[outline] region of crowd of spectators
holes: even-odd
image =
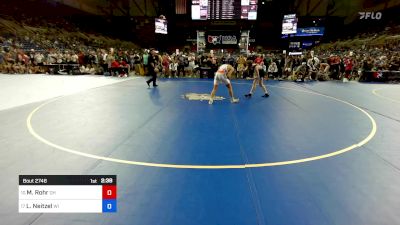
[[[197,54],[193,53],[167,54],[159,54],[159,72],[160,76],[169,77],[196,77],[201,76],[202,70],[206,70],[212,75],[221,64],[231,64],[236,70],[233,78],[242,78],[244,79],[253,77],[255,62],[257,58],[262,61],[264,73],[267,78],[283,80],[305,81],[306,80],[357,80],[361,78],[365,72],[377,72],[377,74],[388,71],[397,72],[400,70],[400,42],[389,46],[373,47],[362,47],[358,49],[325,50],[323,51],[317,48],[313,50],[303,51],[301,55],[290,56],[279,53],[273,53],[269,52],[261,53],[252,53],[248,55],[239,55],[232,54],[218,55],[209,53]],[[142,58],[139,54],[138,59]],[[144,59],[147,56],[143,55]]]
[[[265,74],[270,78],[284,80],[284,79],[301,81],[308,80],[353,79],[357,79],[365,71],[399,71],[400,57],[399,44],[392,49],[384,48],[367,48],[337,51],[320,51],[316,49],[312,51],[305,51],[302,55],[294,56],[288,56],[278,53],[252,53],[248,55],[238,55],[232,54],[220,55],[208,53],[198,54],[190,52],[177,54],[157,53],[158,59],[157,72],[164,77],[195,77],[212,75],[222,63],[231,64],[237,70],[233,78],[252,78],[254,70],[253,65],[256,58],[262,58]],[[0,38],[4,42],[0,56],[0,73],[17,74],[49,73],[58,74],[93,74],[118,76],[141,75],[146,75],[149,54],[147,50],[139,49],[92,48],[88,47],[78,50],[71,48],[43,50],[30,49],[26,51],[16,40]],[[55,71],[55,65],[61,66]],[[207,74],[200,74],[205,70]]]
[[[129,65],[124,62],[129,62],[130,52],[126,50],[110,48],[109,49],[84,46],[74,47],[70,48],[67,46],[61,49],[55,49],[53,48],[44,50],[32,48],[33,49],[24,49],[20,42],[11,38],[7,39],[0,37],[3,41],[3,45],[0,54],[0,73],[15,74],[32,74],[39,73],[62,74],[103,74],[110,71],[110,68],[118,67],[119,68],[126,68],[126,70],[120,70],[118,75],[127,75],[129,71]],[[31,40],[26,37],[27,42]]]
[[[253,77],[255,60],[262,61],[265,76],[272,79],[303,81],[308,80],[359,79],[365,71],[400,71],[400,43],[398,39],[378,45],[367,45],[362,40],[358,46],[353,43],[356,39],[321,45],[310,51],[303,51],[301,55],[291,56],[285,55],[280,52],[260,52],[245,54],[226,53],[220,54],[207,52],[199,54],[194,52],[184,51],[170,53],[164,52],[156,52],[157,58],[156,72],[160,76],[169,78],[176,77],[200,77],[207,76],[212,77],[214,73],[221,64],[231,64],[236,70],[233,78],[244,79]],[[75,31],[57,28],[63,21],[45,27],[37,26],[22,25],[10,20],[0,19],[0,23],[6,27],[11,28],[14,33],[2,31],[0,35],[0,73],[13,74],[32,74],[39,73],[62,74],[93,74],[125,77],[131,75],[147,75],[149,51],[138,47],[130,43]],[[341,44],[352,41],[352,47]]]
[[[11,18],[0,18],[0,73],[16,74],[35,73],[66,74],[103,74],[108,71],[111,66],[118,66],[119,76],[124,76],[128,74],[128,65],[121,63],[121,59],[129,63],[129,58],[138,47],[133,43],[110,38],[98,34],[82,32],[72,26],[68,26],[68,21],[61,18],[53,21],[49,20],[44,25],[42,20],[30,20],[16,21]]]

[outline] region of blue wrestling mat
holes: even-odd
[[[234,93],[241,101],[236,104],[230,103],[227,89],[220,85],[213,105],[207,104],[213,80],[168,79],[161,80],[158,87],[149,89],[142,78],[127,81],[16,108],[0,111],[3,152],[3,173],[12,181],[20,174],[112,174],[118,177],[117,213],[106,214],[19,214],[15,209],[16,188],[5,182],[1,184],[2,191],[1,216],[4,224],[58,225],[62,224],[157,225],[346,225],[400,224],[400,218],[400,139],[400,87],[391,85],[327,82],[298,83],[271,81],[266,82],[271,97],[263,98],[260,86],[249,100],[243,97],[250,89],[252,81],[232,80]]]

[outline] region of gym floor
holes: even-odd
[[[210,105],[206,99],[188,99],[197,94],[209,94],[212,88],[212,79],[163,79],[158,82],[159,87],[148,89],[142,77],[97,85],[34,100],[28,103],[1,109],[0,114],[1,174],[0,210],[1,224],[26,225],[80,225],[84,224],[131,225],[312,225],[385,225],[400,224],[400,85],[329,82],[310,82],[302,83],[266,81],[271,97],[262,99],[263,94],[259,86],[251,100],[243,97],[250,90],[251,81],[233,80],[234,94],[241,99],[238,104],[230,104],[226,87],[220,86],[216,96],[224,97]],[[101,174],[118,175],[118,213],[100,214],[18,214],[18,178],[19,174]],[[19,94],[16,88],[13,94],[1,91],[3,96]]]

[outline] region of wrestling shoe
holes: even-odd
[[[231,101],[231,103],[238,103],[239,101],[240,100],[236,98],[232,98]]]

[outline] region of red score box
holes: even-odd
[[[117,194],[117,190],[116,185],[103,185],[102,188],[102,198],[105,199],[116,199]]]

